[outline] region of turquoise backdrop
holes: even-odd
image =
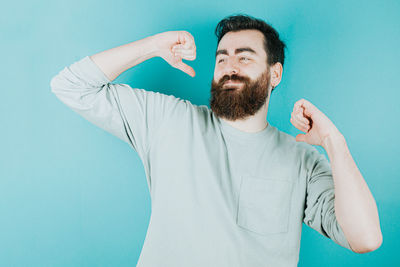
[[[383,244],[378,250],[365,254],[357,254],[342,248],[304,224],[302,236],[299,266],[400,266],[400,259],[395,249],[400,236],[400,175],[399,146],[400,116],[400,48],[400,1],[393,0],[375,1],[320,1],[316,0],[306,1],[189,1],[181,0],[159,1],[93,1],[72,0],[64,1],[4,1],[0,18],[0,74],[2,78],[0,112],[0,266],[135,266],[142,248],[151,212],[150,199],[143,166],[136,152],[125,143],[87,121],[62,104],[50,90],[50,81],[61,69],[86,56],[168,30],[187,30],[195,37],[198,58],[194,61],[185,61],[197,71],[194,78],[170,66],[160,58],[153,58],[125,72],[116,79],[113,83],[127,83],[134,87],[175,95],[198,105],[208,105],[216,45],[215,26],[225,16],[238,13],[243,13],[264,19],[276,28],[288,47],[283,79],[272,95],[268,117],[269,122],[283,131],[295,135],[300,132],[288,122],[293,105],[300,98],[308,99],[324,112],[344,135],[354,158],[377,202],[383,235]]]

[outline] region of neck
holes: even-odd
[[[237,120],[233,121],[227,120],[221,118],[221,120],[223,120],[233,127],[241,131],[250,133],[254,133],[259,132],[263,130],[267,127],[268,123],[266,120],[269,102],[269,97],[268,97],[265,103],[256,114],[252,115],[245,119],[241,120]]]

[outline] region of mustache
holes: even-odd
[[[226,75],[221,78],[219,82],[219,85],[221,85],[225,83],[225,82],[229,80],[233,81],[237,81],[248,82],[249,80],[249,78],[236,75],[237,74],[234,74],[230,76],[228,75]]]

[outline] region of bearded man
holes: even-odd
[[[193,36],[188,31],[171,31],[161,33],[84,58],[63,69],[51,81],[52,92],[65,104],[91,122],[126,142],[138,153],[144,165],[151,198],[152,211],[147,234],[137,266],[153,267],[166,266],[216,266],[221,267],[296,266],[299,260],[301,231],[303,223],[343,247],[358,253],[373,251],[381,245],[382,237],[376,203],[350,154],[344,137],[330,120],[318,108],[303,98],[294,104],[291,121],[294,126],[304,132],[295,138],[270,125],[267,120],[268,105],[272,91],[281,81],[284,62],[284,45],[275,29],[262,20],[245,15],[236,15],[225,18],[217,24],[216,33],[218,38],[214,74],[211,84],[210,108],[204,105],[198,106],[174,96],[131,87],[126,84],[111,83],[122,72],[152,57],[161,57],[172,66],[194,77],[196,72],[181,59],[192,60],[196,59],[196,48]],[[327,152],[330,162],[312,146],[322,146]]]

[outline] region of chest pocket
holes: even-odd
[[[278,233],[284,233],[288,231],[289,217],[291,204],[293,185],[293,181],[288,179],[263,177],[243,176],[239,195],[239,202],[237,218],[237,224],[242,227],[253,232],[264,235]]]

